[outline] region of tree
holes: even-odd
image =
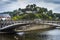
[[[22,19],[32,20],[36,18],[35,14],[29,13],[31,14],[28,14],[24,15]]]
[[[26,7],[27,9],[30,8],[30,5],[27,5]]]
[[[49,10],[48,13],[50,15],[52,15],[53,11],[52,13],[52,10]]]
[[[17,10],[20,11],[22,9],[20,8]]]
[[[47,12],[47,8],[42,8],[43,13],[44,12]]]
[[[36,4],[33,4],[34,8],[36,7]]]

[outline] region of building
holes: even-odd
[[[27,11],[29,10],[25,11],[27,13],[34,13],[31,11]]]
[[[0,13],[0,20],[11,20],[11,16],[8,14],[4,14]]]

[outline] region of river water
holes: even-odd
[[[0,40],[60,40],[60,29],[51,29],[51,30],[39,31],[27,33],[22,32],[15,34],[0,34]]]

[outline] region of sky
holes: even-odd
[[[3,12],[12,11],[19,8],[25,8],[27,6],[25,5],[31,4],[35,4],[40,7],[44,7],[48,9],[49,10],[53,10],[54,13],[60,13],[60,0],[0,0],[0,12]]]

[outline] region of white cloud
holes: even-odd
[[[9,1],[7,0],[1,0],[4,1]]]
[[[60,7],[60,5],[59,4],[49,3],[43,2],[39,2],[41,3],[37,3],[38,6],[48,8],[46,9],[53,10],[53,12],[60,12],[58,11],[59,9],[56,10],[56,8]]]
[[[7,11],[12,11],[19,8],[26,8],[24,7],[28,4],[26,3],[28,2],[22,1],[17,0],[19,1],[11,3],[10,4],[6,4],[3,6],[2,7],[0,10],[0,12]]]
[[[36,4],[38,6],[48,8],[49,10],[53,10],[53,12],[60,12],[59,8],[60,6],[60,4],[51,3],[49,2],[50,3],[47,2],[35,0],[16,0],[18,1],[8,4],[7,4],[1,7],[0,12],[5,11],[10,11],[20,8],[25,8],[27,6],[25,5],[32,4]],[[5,1],[9,1],[7,0],[3,0],[4,1],[3,4]],[[1,4],[1,3],[0,2],[0,4]],[[58,8],[58,9],[57,10],[57,8]]]
[[[29,0],[26,1],[26,0],[25,1],[22,1],[23,2],[19,1],[19,3],[22,8],[26,6],[27,4],[36,4],[38,6],[47,8],[48,10],[53,10],[53,12],[58,12],[59,13],[60,11],[58,7],[60,7],[60,4],[50,3],[50,2],[48,3],[48,2],[44,2],[44,1],[37,1],[37,0],[33,1],[31,0],[29,1]],[[25,5],[23,6],[23,5]],[[25,3],[24,3],[25,2]],[[58,8],[58,9],[57,8]],[[56,9],[57,9],[57,10]]]

